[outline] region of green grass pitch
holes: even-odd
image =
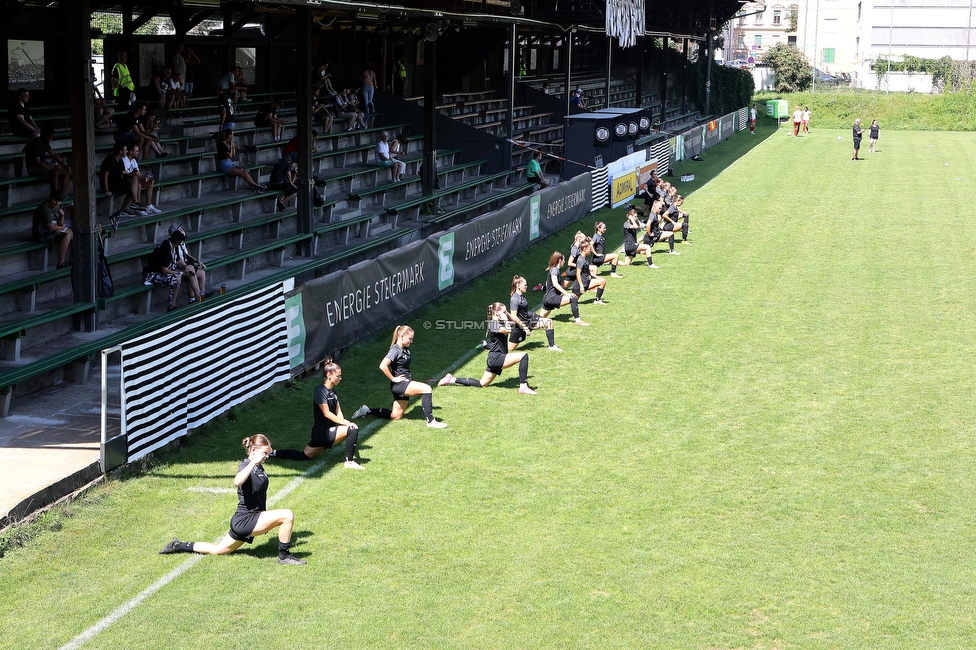
[[[228,557],[205,557],[86,643],[85,648],[850,648],[970,648],[976,646],[976,528],[974,524],[974,360],[976,134],[889,131],[864,162],[852,163],[849,130],[819,130],[796,140],[766,126],[757,137],[743,133],[678,170],[697,174],[695,183],[678,184],[692,218],[692,245],[677,247],[682,256],[654,255],[662,269],[622,268],[623,279],[610,279],[606,306],[581,305],[589,329],[573,326],[567,309],[557,313],[556,341],[564,354],[547,352],[542,331],[529,338],[531,396],[517,395],[514,367],[487,389],[435,388],[435,412],[450,428],[428,431],[416,401],[404,421],[380,425],[361,445],[364,472],[343,470],[341,449],[278,504],[297,513],[293,551],[309,561],[302,568],[277,565],[273,535]],[[236,496],[187,488],[231,488],[243,436],[264,431],[276,447],[302,447],[308,439],[313,380],[277,389],[164,454],[144,475],[109,482],[51,531],[0,559],[0,648],[60,648],[188,559],[156,553],[171,536],[212,542],[226,531]],[[568,249],[574,227],[531,248],[496,272],[412,316],[415,378],[434,378],[476,346],[480,331],[436,330],[436,320],[481,320],[490,301],[505,300],[513,273],[541,283],[548,253]],[[362,403],[389,407],[387,384],[376,368],[390,341],[385,334],[346,352],[339,394],[347,415]],[[280,461],[268,464],[272,496],[311,465]],[[579,223],[589,233],[595,220],[607,221],[611,246],[622,243],[622,210],[604,210]],[[484,353],[465,362],[454,374],[479,377],[484,367]]]

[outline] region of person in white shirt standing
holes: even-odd
[[[804,134],[809,134],[809,124],[811,116],[811,112],[808,106],[805,106],[802,115],[802,129]]]
[[[803,112],[798,106],[793,113],[793,136],[797,137],[799,134],[802,122]]]
[[[757,105],[753,104],[750,110],[749,122],[750,132],[753,136],[755,134],[755,130],[757,119],[757,113],[756,106]]]

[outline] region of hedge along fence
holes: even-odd
[[[883,88],[888,71],[895,72],[918,73],[931,74],[933,89],[942,92],[972,92],[976,83],[976,61],[956,61],[947,56],[937,59],[928,59],[907,55],[901,55],[901,61],[890,60],[882,54],[873,64],[873,68],[878,80],[879,86]]]
[[[711,92],[709,110],[711,114],[726,114],[749,105],[755,92],[755,83],[752,71],[718,65],[713,62],[711,68]],[[705,89],[707,57],[702,53],[689,71],[690,83],[690,95],[700,110],[705,111]]]

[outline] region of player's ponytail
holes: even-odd
[[[524,281],[523,277],[516,274],[513,278],[511,286],[510,295],[512,296],[516,293],[519,282]]]
[[[399,325],[394,329],[393,337],[391,342],[391,346],[396,345],[401,334],[407,334],[413,332],[412,328],[406,325]]]

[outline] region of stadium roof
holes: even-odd
[[[219,18],[226,9],[257,17],[270,14],[288,13],[297,6],[307,6],[317,13],[339,15],[344,22],[361,23],[378,26],[388,23],[402,24],[406,20],[459,20],[469,27],[512,22],[527,29],[565,31],[570,29],[599,32],[604,31],[606,0],[403,0],[399,2],[335,0],[134,0],[125,4],[132,13],[135,22],[141,24],[153,16],[180,14],[197,18],[203,16]],[[646,16],[646,35],[701,38],[734,15],[743,4],[738,0],[645,0]],[[91,0],[91,11],[122,12],[123,3],[119,0]],[[51,7],[58,3],[47,0],[0,0],[0,5]]]

